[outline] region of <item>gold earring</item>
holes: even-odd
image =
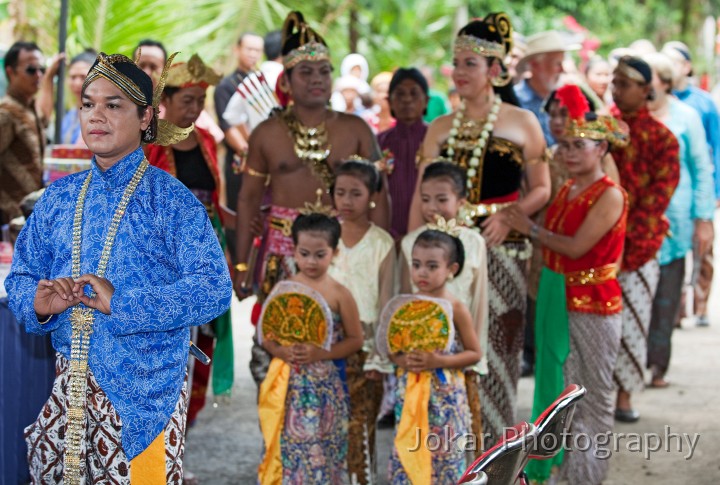
[[[447,280],[449,281],[453,281],[454,277],[454,274],[450,273],[448,276]]]
[[[507,72],[501,74],[492,78],[491,80],[491,84],[496,87],[503,87],[509,84],[512,80],[512,76]]]
[[[373,210],[372,209],[376,208],[376,203],[374,201],[370,201],[369,204],[369,209]]]

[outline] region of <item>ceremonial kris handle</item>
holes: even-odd
[[[252,245],[248,259],[248,268],[246,272],[245,279],[242,283],[242,288],[247,289],[251,288],[260,247],[262,240],[260,237],[254,237]]]
[[[200,349],[191,341],[189,349],[192,356],[196,358],[199,362],[205,365],[209,365],[211,363],[211,359]]]

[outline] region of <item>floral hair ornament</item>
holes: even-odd
[[[187,63],[177,63],[172,65],[169,70],[166,85],[167,87],[186,88],[186,87],[199,86],[205,90],[212,85],[216,85],[221,81],[221,76],[211,68],[205,64],[197,54],[193,54],[190,58]]]
[[[331,206],[324,205],[322,202],[323,189],[316,189],[316,199],[315,203],[305,202],[304,207],[298,208],[298,212],[303,215],[320,214],[330,217],[336,217],[337,213]]]
[[[628,145],[629,139],[627,130],[623,130],[614,117],[599,115],[591,111],[586,98],[579,87],[575,85],[565,85],[557,90],[555,96],[561,107],[565,107],[568,111],[568,119],[565,131],[566,136],[574,138],[583,138],[595,140],[607,140],[612,146],[621,147]]]
[[[329,50],[323,38],[305,22],[301,13],[297,11],[289,13],[285,21],[282,30],[282,45],[285,46],[288,41],[294,36],[298,37],[299,46],[291,50],[283,56],[283,63],[285,70],[291,69],[301,62],[305,61],[316,62],[330,60]]]
[[[435,223],[428,224],[428,229],[438,231],[447,234],[452,237],[459,238],[461,230],[461,226],[458,224],[456,219],[454,218],[447,220],[440,216],[436,216]]]

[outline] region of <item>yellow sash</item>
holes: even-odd
[[[419,373],[408,372],[405,393],[405,399],[394,443],[401,463],[408,477],[413,485],[430,485],[432,474],[432,458],[430,450],[426,447],[426,438],[429,433],[429,422],[428,409],[431,390],[432,372],[424,371]],[[418,436],[420,443],[418,448]]]
[[[142,453],[130,461],[130,481],[131,485],[151,485],[164,484],[167,480],[165,456],[166,456],[164,432],[163,430]]]
[[[259,421],[265,444],[265,455],[258,469],[259,482],[263,485],[273,485],[282,483],[281,443],[280,438],[284,424],[285,408],[285,402],[289,382],[290,366],[280,358],[272,358],[267,375],[260,387],[258,405]]]

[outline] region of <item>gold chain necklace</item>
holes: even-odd
[[[318,127],[307,127],[301,123],[291,108],[288,108],[284,113],[283,118],[289,129],[294,143],[294,150],[297,157],[310,167],[312,174],[319,178],[327,191],[334,184],[334,175],[327,161],[332,146],[328,144],[328,136],[324,120]]]
[[[90,339],[93,330],[94,316],[94,309],[76,306],[72,310],[70,318],[72,329],[67,424],[64,466],[64,480],[67,485],[78,485],[82,482],[81,467],[81,455],[85,426],[86,396],[88,358]],[[145,158],[136,170],[125,190],[111,221],[100,258],[96,275],[100,278],[104,277],[120,223],[132,196],[143,176],[149,164]],[[82,240],[82,225],[84,204],[92,177],[90,170],[81,188],[76,205],[73,224],[72,261],[72,278],[77,280],[81,275],[80,259]],[[94,297],[94,292],[90,291],[90,297]]]

